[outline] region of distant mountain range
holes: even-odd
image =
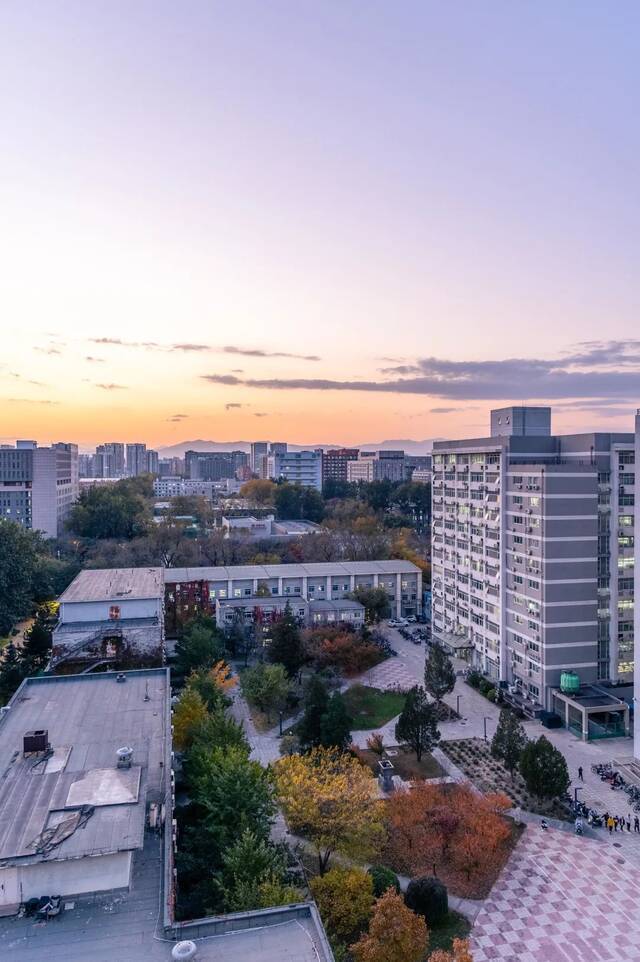
[[[370,442],[348,445],[337,443],[317,443],[304,445],[289,443],[289,450],[306,450],[320,448],[324,449],[346,447],[352,447],[364,450],[377,450],[400,449],[411,455],[430,454],[434,439],[417,440],[409,439],[393,439],[376,442]],[[251,442],[241,440],[224,442],[218,442],[210,440],[198,439],[182,442],[166,447],[157,449],[161,458],[176,457],[184,457],[186,450],[209,451],[213,452],[235,450],[249,451]]]

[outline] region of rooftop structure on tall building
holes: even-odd
[[[633,672],[634,524],[635,448],[634,435],[601,433],[561,436],[550,435],[550,409],[512,407],[491,412],[492,436],[473,440],[441,441],[434,443],[432,499],[433,634],[451,648],[466,653],[476,667],[505,686],[505,691],[530,711],[551,707],[552,694],[565,670],[575,670],[583,683],[630,681]]]

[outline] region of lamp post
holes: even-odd
[[[456,703],[457,701],[456,707],[456,711],[459,716],[460,714],[460,701],[461,695],[457,693],[456,698]]]
[[[484,739],[486,743],[488,739],[487,734],[487,721],[492,719],[489,718],[491,717],[484,716],[483,718],[484,732]]]
[[[283,716],[283,712],[281,709],[279,712],[279,735],[282,736],[283,732],[282,728]]]

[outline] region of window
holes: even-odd
[[[522,536],[514,535],[513,538],[513,544],[516,545],[521,545],[525,542]]]
[[[535,590],[539,590],[540,586],[539,582],[538,582],[534,580],[530,579],[528,581],[528,587]]]
[[[631,486],[635,484],[635,474],[626,472],[619,475],[619,484],[627,486]]]

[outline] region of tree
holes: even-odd
[[[186,687],[183,691],[173,712],[173,742],[178,751],[185,751],[190,748],[200,727],[208,719],[207,709],[201,696],[195,688]]]
[[[401,895],[390,889],[376,901],[367,933],[349,948],[356,962],[422,962],[427,952],[429,940],[427,927],[423,919],[413,913],[404,903]]]
[[[175,665],[176,675],[186,677],[193,671],[198,671],[202,669],[211,669],[216,662],[220,660],[224,652],[224,641],[213,620],[208,616],[201,616],[193,621],[186,629],[183,637],[176,642],[175,649],[176,656]]]
[[[226,677],[222,679],[224,684],[219,684],[218,676],[214,670],[215,666],[209,670],[203,669],[191,672],[186,681],[186,686],[195,689],[200,695],[207,709],[211,713],[227,705],[229,701],[225,692],[235,684],[235,679]],[[216,665],[224,665],[229,670],[224,662],[217,662]]]
[[[496,758],[502,761],[509,771],[513,782],[514,769],[518,766],[522,752],[527,742],[526,734],[522,725],[511,709],[505,707],[501,709],[497,728],[491,743],[491,754]]]
[[[24,632],[24,641],[19,656],[24,666],[25,675],[34,675],[45,669],[51,655],[52,633],[52,625],[57,607],[55,603],[45,603],[38,606],[33,624]]]
[[[284,612],[273,624],[271,630],[271,642],[268,649],[268,657],[271,662],[283,664],[290,678],[295,676],[304,662],[304,654],[301,635],[296,618],[293,614],[290,603],[287,602]]]
[[[38,533],[24,529],[20,524],[0,519],[0,635],[7,635],[15,623],[29,613],[33,598],[39,595],[37,579],[40,557],[45,551],[44,542]]]
[[[528,741],[522,752],[520,762],[520,772],[525,782],[528,791],[540,799],[549,799],[562,796],[568,789],[570,782],[566,761],[563,754],[551,744],[552,743],[543,734],[536,740]]]
[[[473,962],[468,940],[454,938],[451,952],[445,950],[439,949],[431,954],[429,962]]]
[[[390,887],[399,893],[400,891],[400,884],[397,875],[390,869],[385,866],[379,865],[373,865],[367,870],[372,878],[374,894],[376,898],[381,897]]]
[[[152,485],[147,479],[133,478],[119,481],[112,485],[94,486],[80,492],[80,496],[69,513],[67,524],[69,529],[81,537],[95,539],[130,539],[146,533],[151,523],[150,499],[153,494]]]
[[[375,588],[363,586],[359,586],[352,592],[350,597],[362,604],[365,609],[365,619],[368,624],[376,624],[389,617],[391,611],[389,599],[386,590],[380,587]]]
[[[320,875],[326,871],[332,853],[337,852],[350,857],[365,858],[376,850],[384,836],[382,803],[377,799],[377,785],[370,772],[356,758],[332,749],[314,748],[306,755],[294,755],[279,759],[274,765],[278,798],[291,830],[309,839],[316,852]]]
[[[424,917],[426,923],[432,926],[437,925],[445,919],[448,913],[448,896],[446,886],[436,877],[424,876],[410,881],[405,896],[405,903],[411,910]]]
[[[331,936],[340,941],[350,941],[358,936],[368,921],[374,904],[373,883],[371,876],[362,869],[356,868],[335,867],[324,875],[315,877],[311,882],[311,891],[317,903],[323,922]]]
[[[265,838],[258,837],[254,832],[246,829],[222,855],[223,866],[220,879],[227,911],[247,911],[261,907],[261,887],[265,882],[274,885],[281,884],[284,878],[286,867],[284,853]]]
[[[442,647],[434,644],[430,647],[425,666],[424,678],[426,691],[435,699],[438,709],[443,697],[454,690],[456,678],[454,669],[450,659]]]
[[[3,705],[8,702],[26,676],[25,667],[20,658],[16,647],[13,642],[9,642],[9,644],[5,647],[0,665],[0,700]]]
[[[250,502],[263,507],[269,505],[273,505],[276,488],[276,484],[272,481],[267,479],[253,479],[244,483],[239,490],[240,497],[245,498]]]
[[[423,752],[430,752],[440,740],[440,734],[437,727],[437,710],[434,704],[430,703],[424,689],[420,686],[416,686],[407,693],[402,712],[395,727],[395,734],[398,741],[409,745],[415,751],[417,760],[421,761]]]
[[[322,720],[327,711],[329,703],[329,697],[326,685],[318,675],[314,673],[309,681],[305,693],[305,709],[302,717],[298,724],[297,729],[301,747],[306,750],[320,745],[322,740]]]
[[[290,690],[290,681],[283,665],[277,664],[267,665],[259,664],[244,671],[241,677],[241,684],[243,693],[247,701],[270,718],[274,712],[284,710]]]
[[[353,723],[353,719],[348,713],[344,697],[337,691],[329,700],[327,710],[321,719],[320,732],[321,745],[327,748],[334,747],[341,750],[345,750],[351,742],[351,730]]]
[[[277,516],[279,519],[298,520],[302,518],[302,499],[303,489],[301,485],[284,482],[277,485],[274,496],[274,503]]]
[[[275,812],[272,778],[270,772],[262,767],[259,762],[248,759],[244,749],[233,748],[217,748],[201,754],[198,767],[191,779],[191,790],[194,800],[202,814],[198,829],[200,844],[210,851],[225,852],[246,829],[259,839],[268,840],[272,818]]]
[[[301,512],[302,518],[311,522],[319,523],[323,520],[325,509],[323,496],[319,491],[309,486],[304,488],[301,498]]]

